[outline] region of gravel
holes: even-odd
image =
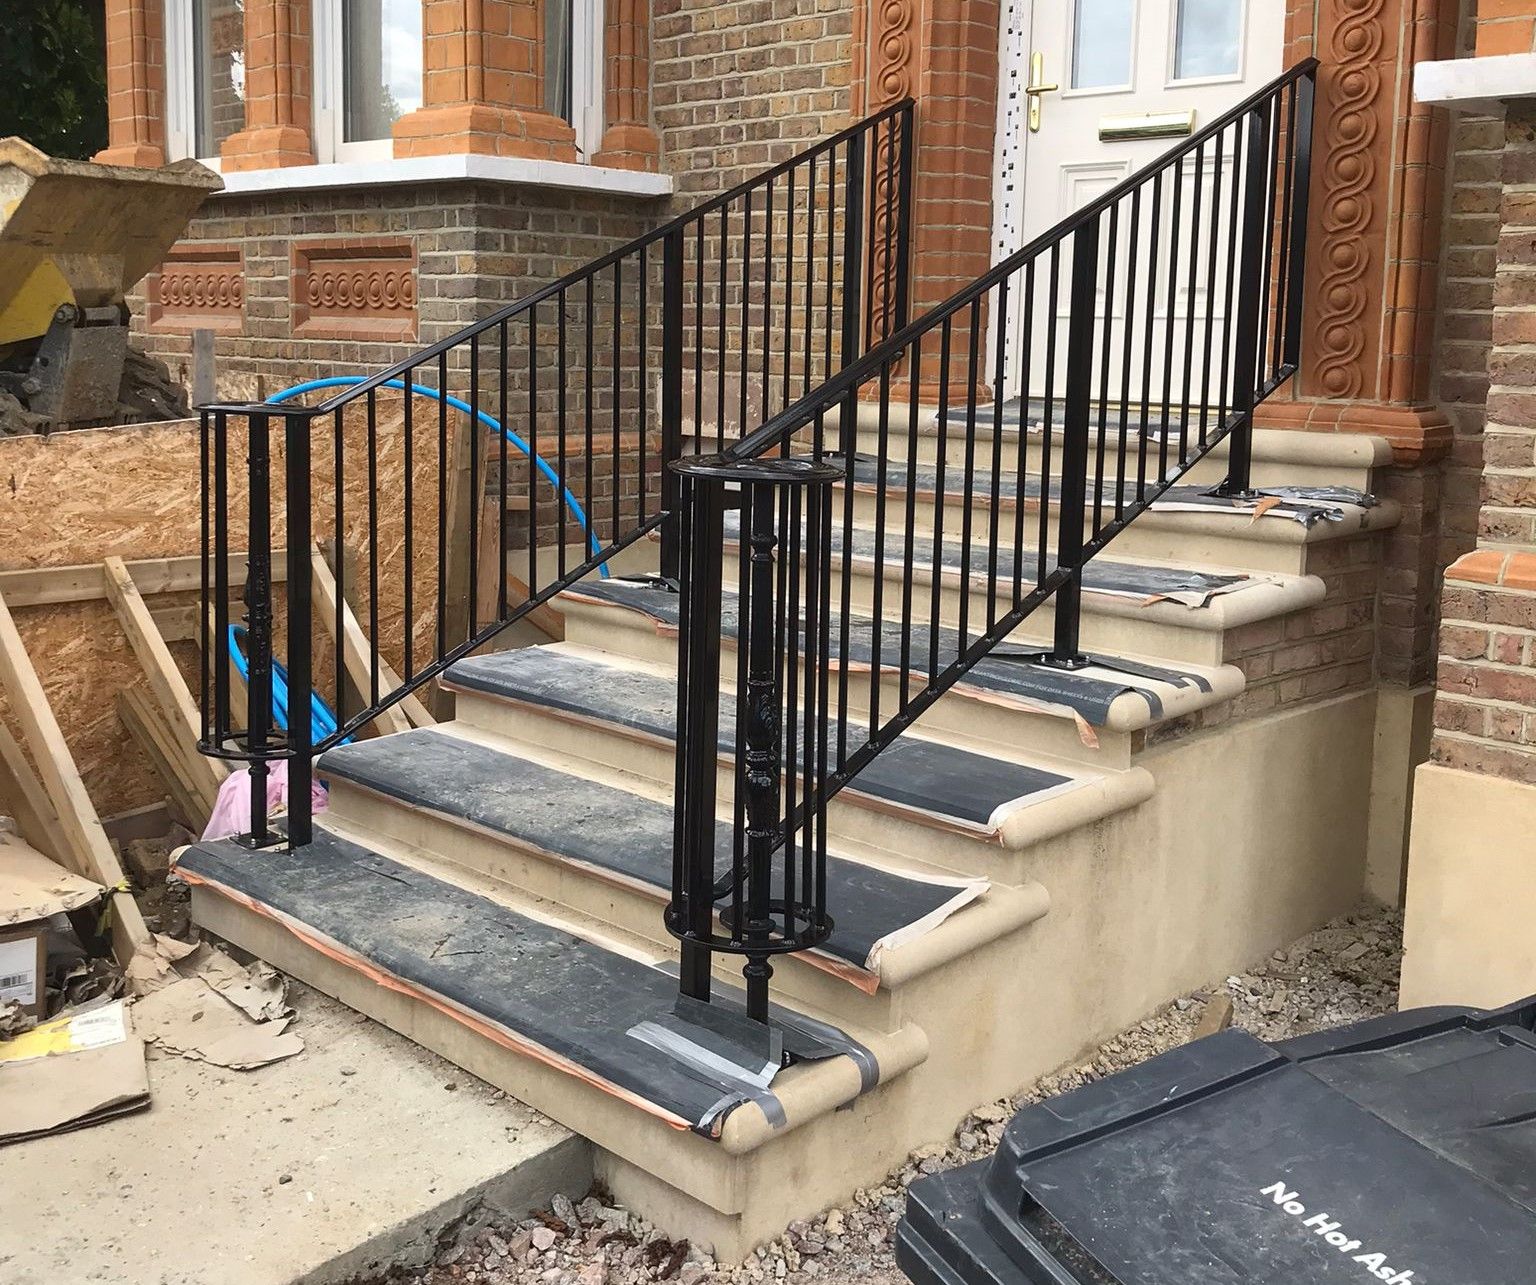
[[[1402,925],[1398,913],[1371,908],[1332,922],[1245,972],[1180,998],[1103,1044],[1073,1065],[1041,1079],[1013,1099],[982,1105],[968,1116],[949,1143],[921,1148],[880,1186],[858,1191],[847,1205],[791,1226],[782,1238],[758,1250],[745,1264],[721,1267],[683,1242],[674,1242],[636,1216],[607,1203],[599,1191],[576,1203],[556,1196],[552,1208],[520,1221],[463,1226],[441,1240],[430,1264],[424,1268],[402,1269],[352,1285],[556,1285],[639,1285],[653,1281],[676,1281],[686,1285],[754,1285],[781,1281],[791,1285],[904,1285],[892,1253],[895,1227],[905,1208],[905,1187],[917,1177],[983,1158],[994,1150],[1008,1121],[1020,1108],[1114,1073],[1190,1040],[1209,1004],[1225,996],[1232,1004],[1232,1025],[1270,1041],[1350,1023],[1391,1011],[1396,1005]]]

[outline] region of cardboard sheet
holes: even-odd
[[[64,1015],[12,1040],[0,1042],[0,1145],[83,1127],[149,1106],[149,1087],[142,1040],[135,1034],[122,1000],[88,1010]]]
[[[64,869],[0,824],[0,928],[32,922],[92,904],[104,894],[102,886]]]

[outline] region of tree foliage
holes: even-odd
[[[105,70],[103,0],[0,0],[4,13],[0,38],[0,136],[19,135],[47,154],[85,160],[107,145],[107,112]]]

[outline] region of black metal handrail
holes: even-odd
[[[677,571],[678,478],[666,464],[740,438],[906,323],[913,105],[904,99],[318,404],[230,404],[201,407],[203,502],[202,752],[251,764],[252,845],[273,843],[265,795],[270,764],[289,764],[289,841],[300,845],[311,837],[309,785],[314,757],[367,727],[464,657],[660,528],[664,575]],[[325,622],[315,618],[314,542],[326,541],[337,584]],[[230,565],[243,554],[247,568],[242,588]]]
[[[833,909],[785,890],[825,885],[827,803],[973,666],[1049,602],[1054,646],[1034,659],[1068,669],[1086,663],[1079,641],[1083,570],[1108,543],[1222,440],[1231,444],[1223,495],[1248,496],[1253,409],[1298,369],[1316,59],[1305,61],[880,343],[700,469],[678,463],[689,542],[682,579],[675,873],[668,923],[683,943],[682,990],[707,999],[712,951],[746,955],[750,1009],[766,1014],[768,958],[826,930]],[[703,725],[733,724],[738,728],[723,774],[735,795],[735,834],[727,870],[716,870],[717,745]],[[842,472],[837,521],[797,474],[776,487],[763,462],[776,456]],[[721,643],[735,635],[735,691],[721,691]],[[724,589],[729,567],[738,586],[734,602]]]

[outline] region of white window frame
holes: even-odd
[[[572,76],[571,83],[573,126],[576,135],[575,143],[580,160],[589,162],[600,146],[604,128],[604,61],[606,31],[604,0],[572,0]]]
[[[166,75],[166,147],[169,160],[192,158],[218,172],[221,168],[220,156],[196,157],[196,79],[193,8],[201,0],[164,0],[165,59]]]
[[[391,159],[394,154],[392,138],[352,141],[345,140],[345,56],[341,0],[312,0],[312,65],[313,139],[317,163],[378,161]]]

